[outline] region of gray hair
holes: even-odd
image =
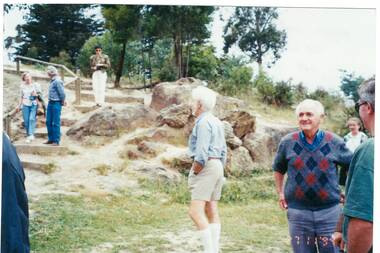
[[[210,89],[206,87],[202,86],[199,86],[192,90],[192,96],[193,100],[197,101],[201,104],[204,111],[212,111],[215,106],[216,102],[216,93]]]
[[[305,107],[312,108],[312,111],[319,115],[320,116],[325,115],[324,107],[319,101],[311,99],[306,99],[301,102],[300,102],[296,108],[295,112],[297,117],[298,117],[300,110]]]
[[[47,68],[47,73],[50,75],[58,75],[58,70],[53,66],[49,65]]]
[[[362,102],[368,102],[375,111],[375,77],[373,77],[365,81],[359,86],[358,90],[358,94]]]

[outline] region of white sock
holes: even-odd
[[[204,253],[213,253],[213,248],[212,241],[211,232],[209,228],[207,228],[203,230],[199,230],[198,232],[200,236],[202,244],[203,244]]]
[[[214,249],[214,253],[219,253],[219,245],[221,229],[221,224],[219,223],[210,223],[209,226],[211,232],[212,242]]]

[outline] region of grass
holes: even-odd
[[[51,162],[49,163],[45,166],[44,166],[41,168],[42,172],[46,174],[50,174],[54,172],[55,170],[56,172],[57,166],[54,162]]]
[[[189,197],[186,183],[175,184],[167,184],[145,180],[141,180],[142,194],[133,194],[132,190],[123,190],[116,196],[96,194],[85,196],[48,195],[31,202],[30,208],[35,212],[30,221],[30,230],[32,250],[43,253],[60,252],[98,252],[102,244],[111,245],[106,251],[102,248],[102,252],[117,252],[121,251],[134,252],[164,252],[174,251],[176,247],[165,234],[169,232],[177,235],[186,232],[188,236],[193,236],[194,227],[187,214]],[[223,252],[290,252],[285,213],[280,210],[273,194],[274,188],[269,179],[262,179],[269,175],[265,174],[253,175],[244,179],[242,184],[237,183],[238,179],[230,179],[229,184],[237,184],[233,187],[226,186],[223,193],[223,199],[220,204],[220,213],[223,221],[222,248]],[[185,251],[192,252],[199,249],[197,245],[189,245],[187,236],[180,245]]]
[[[108,174],[112,169],[109,165],[105,164],[100,164],[98,165],[94,168],[91,170],[95,170],[99,175],[103,176],[107,176]]]

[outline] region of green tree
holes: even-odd
[[[132,41],[138,39],[142,37],[142,12],[144,7],[140,5],[102,5],[102,13],[105,19],[105,24],[106,28],[110,30],[113,37],[114,41],[122,45],[121,49],[119,53],[119,58],[116,65],[115,79],[114,83],[115,87],[120,87],[120,79],[123,73],[124,62],[127,46],[128,41]]]
[[[17,36],[12,38],[7,38],[7,46],[16,48],[16,53],[20,55],[27,55],[30,48],[34,47],[38,53],[38,58],[42,60],[49,61],[51,57],[58,56],[61,51],[66,51],[70,57],[71,64],[74,64],[81,47],[88,38],[103,31],[101,21],[95,19],[94,15],[86,17],[84,12],[94,5],[82,4],[72,4],[68,5],[60,4],[34,4],[29,6],[29,14],[24,16],[26,24],[16,26]],[[14,45],[14,42],[22,44]]]
[[[286,32],[283,30],[278,30],[274,22],[278,17],[277,9],[269,7],[236,7],[233,15],[229,19],[224,29],[224,52],[227,53],[233,44],[237,44],[240,49],[250,57],[250,59],[258,63],[260,71],[262,70],[263,57],[266,55],[270,55],[272,59],[271,62],[273,64],[281,57],[281,52],[284,48],[286,44]]]
[[[293,85],[292,87],[291,80],[287,80],[289,81],[283,81],[277,82],[275,86],[273,87],[275,88],[274,95],[274,101],[277,106],[289,106],[293,104],[294,100]]]
[[[359,86],[365,79],[361,76],[355,76],[355,74],[344,70],[341,70],[342,75],[341,78],[341,84],[340,88],[346,96],[347,96],[353,100],[356,101],[360,98],[359,97],[357,90]]]
[[[267,75],[264,71],[260,71],[257,77],[255,78],[254,82],[254,86],[257,90],[259,96],[264,103],[269,104],[273,104],[275,101],[275,88],[274,83],[271,78],[267,76]]]
[[[192,76],[200,79],[210,81],[214,81],[217,77],[218,73],[217,71],[219,62],[218,58],[214,54],[216,49],[212,46],[194,46],[190,56],[188,72],[188,76]]]
[[[207,25],[212,21],[212,16],[211,16],[215,9],[214,7],[204,6],[147,6],[147,11],[146,32],[150,37],[161,38],[171,38],[173,42],[174,64],[177,69],[177,76],[178,78],[186,76],[189,65],[191,46],[203,43],[205,39],[210,38],[210,32]],[[187,61],[184,61],[184,57],[185,53]]]

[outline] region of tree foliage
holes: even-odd
[[[173,42],[174,64],[177,69],[177,76],[178,78],[186,76],[188,64],[188,62],[184,61],[184,55],[187,55],[187,60],[190,60],[189,56],[192,46],[201,44],[208,38],[210,37],[210,32],[207,26],[212,20],[211,16],[215,9],[214,7],[206,6],[147,6],[146,22],[145,31],[148,35],[148,37],[161,38],[171,38]]]
[[[51,57],[58,56],[60,52],[65,51],[70,57],[71,64],[74,64],[80,49],[83,44],[89,37],[102,32],[102,23],[96,19],[94,15],[86,17],[85,11],[94,6],[91,5],[81,4],[62,5],[64,4],[34,4],[29,6],[29,14],[24,16],[26,24],[16,26],[17,36],[13,38],[7,38],[7,47],[12,47],[16,48],[16,53],[20,55],[37,54],[39,59],[49,61]],[[32,52],[29,51],[33,48]]]
[[[355,74],[354,73],[350,73],[344,70],[342,70],[341,73],[342,73],[341,80],[341,84],[340,88],[346,96],[347,96],[353,100],[356,101],[360,98],[359,97],[357,90],[359,86],[365,79],[361,76],[355,76]]]
[[[283,30],[278,30],[274,22],[278,18],[278,14],[276,8],[268,7],[236,7],[233,15],[229,19],[224,29],[224,52],[227,53],[231,47],[235,44],[253,60],[259,64],[260,68],[263,62],[263,57],[266,55],[270,55],[272,59],[271,63],[273,64],[281,57],[281,52],[284,48],[286,44],[286,32]]]

